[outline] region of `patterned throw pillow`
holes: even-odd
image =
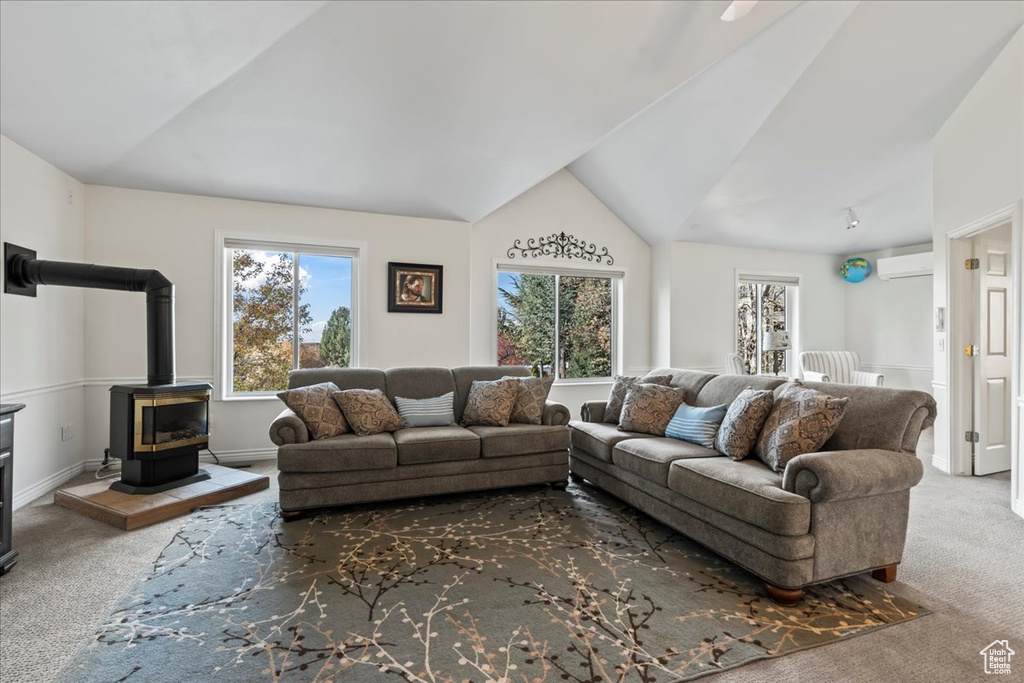
[[[408,427],[446,426],[454,424],[454,392],[449,392],[439,397],[422,399],[395,398],[399,414]]]
[[[668,425],[676,411],[685,398],[682,390],[660,385],[643,383],[630,390],[625,399],[622,409],[619,430],[646,433],[663,436]]]
[[[462,422],[464,426],[474,425],[507,426],[515,404],[518,393],[518,382],[510,379],[502,379],[493,381],[472,381]]]
[[[715,440],[715,449],[737,461],[744,459],[754,450],[763,426],[774,405],[774,393],[770,390],[756,390],[748,387],[737,396],[729,407]]]
[[[776,472],[783,472],[788,462],[800,454],[817,452],[836,430],[849,402],[849,398],[836,398],[815,390],[795,384],[786,389],[778,398],[765,424],[757,444],[757,456]]]
[[[669,386],[672,376],[659,376],[641,377],[616,376],[606,406],[604,416],[604,422],[616,424],[620,422],[621,412],[627,395],[631,389],[643,383]]]
[[[509,421],[511,423],[541,424],[547,398],[554,380],[553,376],[545,377],[502,377],[503,380],[509,379],[517,382],[517,396]]]
[[[378,389],[369,390],[361,389],[352,389],[333,393],[332,395],[344,414],[352,430],[359,436],[368,436],[385,432],[392,432],[405,426],[404,422],[383,392]]]
[[[665,431],[665,436],[691,442],[713,450],[715,446],[715,437],[729,407],[725,405],[710,407],[694,407],[683,403],[677,409]]]
[[[339,407],[331,397],[331,393],[339,391],[334,383],[326,382],[280,392],[276,395],[305,423],[314,440],[338,436],[349,431],[349,426]]]

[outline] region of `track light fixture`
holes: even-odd
[[[852,207],[848,207],[845,213],[847,221],[847,229],[854,229],[858,226],[860,222],[858,217]]]

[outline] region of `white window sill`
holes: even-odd
[[[609,386],[614,384],[614,379],[608,378],[603,378],[599,379],[583,379],[557,380],[553,383],[552,387],[596,386]]]
[[[265,401],[277,401],[279,400],[276,394],[261,394],[252,396],[240,395],[230,395],[217,398],[214,400],[225,402],[242,402]]]

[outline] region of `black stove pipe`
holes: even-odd
[[[16,254],[8,263],[8,279],[19,286],[38,285],[52,285],[139,292],[145,291],[147,304],[147,331],[148,385],[174,384],[175,380],[174,313],[174,285],[163,275],[154,269],[138,269],[35,259],[23,254]]]

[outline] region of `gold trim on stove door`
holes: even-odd
[[[196,392],[155,394],[145,398],[134,397],[134,451],[139,452],[153,452],[208,442],[209,434],[188,439],[181,439],[159,444],[142,444],[143,409],[185,403],[209,402],[210,396],[210,390]]]

